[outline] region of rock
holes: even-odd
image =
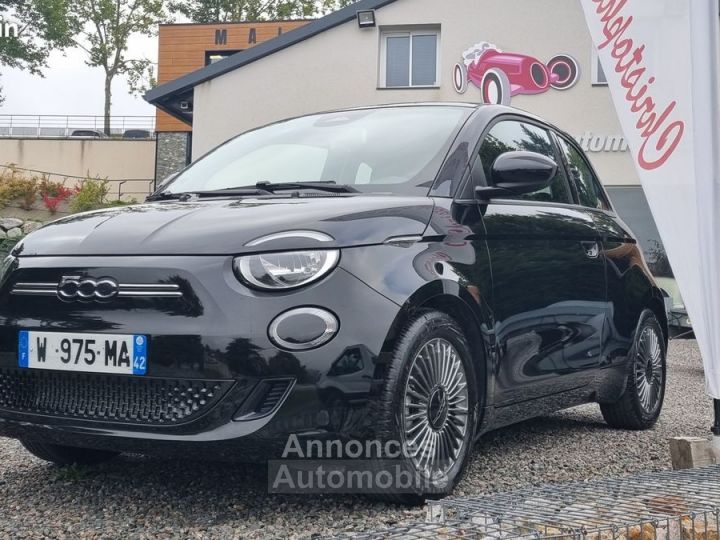
[[[8,231],[12,229],[21,227],[24,221],[16,218],[0,218],[0,227],[6,231]]]
[[[7,234],[4,230],[0,229],[0,240],[6,239],[7,238]]]
[[[25,235],[29,234],[42,227],[42,223],[38,222],[26,221],[22,226],[22,230]]]
[[[7,238],[10,239],[17,239],[22,237],[23,236],[23,232],[21,228],[17,227],[11,229],[7,231]]]

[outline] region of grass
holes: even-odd
[[[57,479],[61,481],[74,482],[80,482],[90,479],[90,471],[85,467],[74,464],[72,465],[62,467],[57,470]]]

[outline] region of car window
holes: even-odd
[[[544,155],[559,163],[553,142],[548,131],[535,125],[517,121],[502,121],[491,128],[480,147],[480,155],[486,179],[490,181],[492,168],[495,161],[502,154],[512,151],[530,151]],[[514,197],[520,199],[537,201],[567,203],[571,202],[569,186],[563,168],[558,166],[558,172],[555,177],[546,188],[535,192]]]
[[[593,172],[587,161],[581,153],[563,137],[559,136],[558,138],[570,175],[572,181],[577,191],[580,204],[587,207],[606,210],[610,210],[610,206],[605,196],[599,181]]]

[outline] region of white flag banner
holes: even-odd
[[[656,222],[698,340],[705,367],[708,394],[720,400],[720,160],[718,90],[718,39],[720,19],[718,0],[580,0],[607,79],[614,103],[648,202]]]

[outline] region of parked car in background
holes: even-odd
[[[108,138],[103,131],[91,129],[76,129],[71,132],[70,137],[73,138]]]
[[[51,223],[26,237],[3,263],[0,281],[0,435],[18,438],[34,455],[57,464],[101,462],[124,451],[266,460],[281,453],[291,434],[303,440],[376,440],[405,447],[403,462],[422,481],[410,492],[383,491],[381,497],[410,504],[451,493],[467,466],[475,440],[490,430],[575,405],[597,401],[608,424],[619,429],[648,429],[658,420],[664,400],[668,331],[662,293],[654,282],[631,231],[618,218],[589,161],[572,137],[537,117],[501,105],[413,104],[345,110],[290,119],[237,136],[185,169],[142,204],[70,216]]]
[[[151,131],[143,129],[129,129],[124,131],[123,136],[124,139],[149,139],[153,138],[153,134]]]

